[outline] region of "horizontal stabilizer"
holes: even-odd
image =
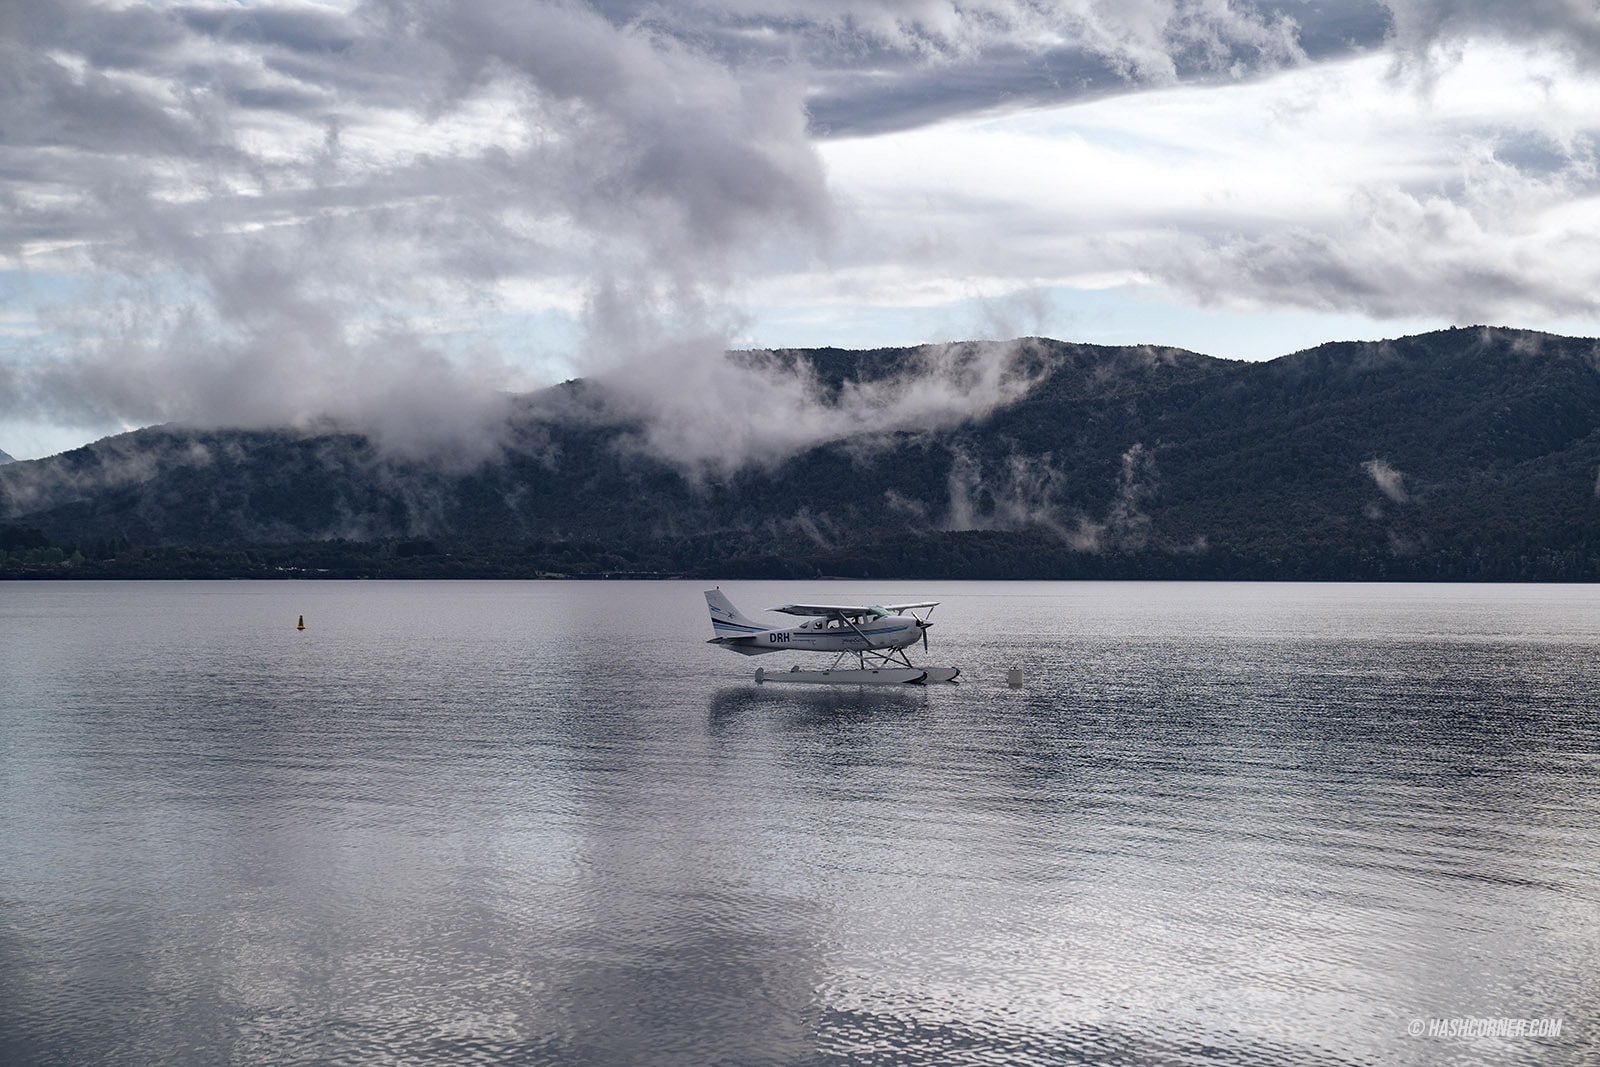
[[[743,655],[750,656],[780,651],[780,647],[759,643],[759,635],[749,635],[747,636],[721,636],[709,639],[707,643],[717,645]]]

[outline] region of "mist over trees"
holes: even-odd
[[[864,352],[826,350],[730,353],[729,372],[785,392],[781,404],[726,410],[722,426],[700,411],[652,408],[596,382],[576,382],[518,399],[491,450],[452,458],[389,451],[362,434],[151,428],[0,472],[0,576],[270,576],[515,577],[574,576],[1600,580],[1600,346],[1592,340],[1472,327],[1378,343],[1333,343],[1263,364],[1221,360],[1175,349],[1078,345],[1048,340]]]

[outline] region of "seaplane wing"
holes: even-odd
[[[938,602],[920,602],[916,603],[892,605],[841,605],[819,604],[788,604],[768,609],[782,613],[799,616],[844,617],[857,617],[881,612],[893,615],[937,606]]]

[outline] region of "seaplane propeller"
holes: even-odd
[[[925,654],[929,649],[927,631],[933,624],[927,617],[918,614],[913,610],[907,610],[906,614],[910,616],[918,627]],[[926,605],[930,615],[933,605]]]

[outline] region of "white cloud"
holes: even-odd
[[[35,303],[40,343],[0,361],[0,418],[45,415],[83,426],[128,420],[304,424],[329,415],[379,429],[387,439],[476,437],[480,413],[498,411],[496,390],[521,382],[518,364],[549,365],[548,353],[504,348],[494,325],[472,334],[441,324],[565,309],[626,311],[626,321],[593,320],[591,349],[659,335],[665,322],[701,327],[748,248],[825,230],[829,209],[821,168],[806,133],[802,83],[788,70],[738,70],[677,39],[609,22],[587,6],[480,0],[377,0],[343,12],[286,4],[106,8],[79,0],[22,0],[0,23],[0,101],[10,117],[0,160],[12,176],[0,225],[0,253],[27,270],[78,270],[96,278],[93,299]]]
[[[1385,497],[1396,503],[1406,503],[1410,498],[1405,486],[1405,475],[1391,466],[1385,459],[1376,458],[1361,463],[1362,467]]]
[[[1175,89],[823,146],[831,178],[856,227],[845,276],[874,279],[884,301],[915,304],[959,276],[971,293],[1086,284],[1087,278],[1139,278],[1175,287],[1199,303],[1354,311],[1380,318],[1432,315],[1465,322],[1498,315],[1532,325],[1549,318],[1600,315],[1600,175],[1600,86],[1559,59],[1503,47],[1474,46],[1424,94],[1396,90],[1386,57],[1368,57],[1243,85]]]
[[[829,394],[807,364],[726,364],[721,360],[722,338],[704,338],[657,347],[621,369],[599,376],[611,392],[609,399],[622,413],[641,415],[638,443],[694,472],[724,474],[744,466],[775,463],[804,448],[845,438],[949,428],[1024,395],[1045,371],[1037,347],[1026,342],[932,345],[918,351],[901,372],[864,382],[850,382]]]

